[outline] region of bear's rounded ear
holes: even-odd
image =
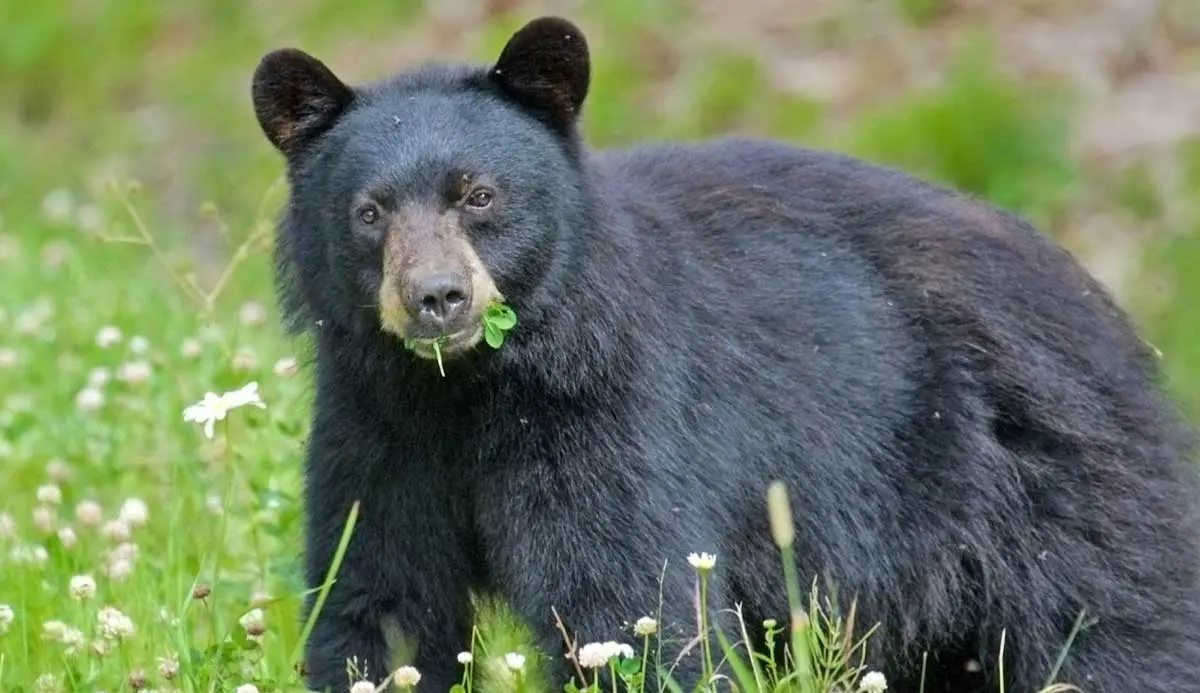
[[[252,100],[257,120],[267,139],[286,156],[292,156],[330,126],[354,99],[354,92],[320,61],[304,52],[293,48],[282,48],[267,53],[258,64],[252,79]]]
[[[544,114],[562,128],[575,123],[588,92],[590,77],[589,51],[584,35],[574,24],[562,18],[549,16],[530,21],[510,38],[488,76],[517,102],[526,107]]]

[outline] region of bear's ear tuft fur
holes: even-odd
[[[316,137],[330,127],[355,98],[353,90],[345,84],[322,62],[298,49],[282,48],[267,53],[261,60],[254,73],[252,83],[252,99],[257,120],[267,139],[278,149],[288,157],[294,156]]]
[[[558,17],[547,16],[530,21],[510,38],[488,76],[519,104],[547,116],[556,126],[566,127],[575,123],[588,92],[590,77],[590,67],[588,46],[582,31],[569,21]]]

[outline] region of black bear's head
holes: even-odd
[[[257,120],[268,141],[284,155],[291,190],[277,249],[286,307],[310,320],[332,321],[353,331],[382,330],[404,340],[418,356],[433,357],[432,340],[440,341],[443,356],[471,352],[481,342],[483,310],[493,301],[506,301],[522,317],[522,304],[531,306],[551,275],[569,231],[586,221],[586,194],[576,127],[589,84],[589,53],[583,33],[567,20],[546,16],[528,23],[510,38],[495,63],[487,68],[430,64],[371,85],[349,87],[318,59],[290,47],[265,54],[252,77],[252,97]]]

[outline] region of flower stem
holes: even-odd
[[[707,615],[707,570],[700,570],[700,624],[701,630],[700,634],[705,661],[705,686],[711,680],[714,674],[714,669],[712,660],[711,647],[708,631]]]

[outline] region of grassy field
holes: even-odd
[[[890,0],[884,4],[799,2],[797,15],[812,5],[815,18],[783,27],[830,76],[856,60],[882,66],[832,86],[789,87],[779,74],[802,75],[792,56],[773,55],[766,27],[730,22],[740,33],[713,40],[712,13],[752,16],[755,3],[600,2],[582,3],[442,3],[434,11],[414,2],[363,0],[348,10],[327,0],[170,2],[98,0],[92,2],[0,5],[6,36],[0,51],[0,381],[0,665],[0,691],[166,691],[299,690],[294,667],[302,637],[300,463],[310,399],[305,343],[284,338],[278,326],[267,259],[272,221],[282,199],[281,162],[258,133],[248,99],[248,77],[261,53],[285,43],[300,44],[355,80],[372,78],[429,56],[490,59],[513,28],[545,6],[579,17],[593,43],[595,77],[585,116],[588,137],[597,145],[738,131],[849,151],[965,188],[1035,218],[1105,276],[1122,277],[1119,294],[1162,353],[1171,386],[1191,412],[1200,413],[1200,316],[1189,300],[1200,284],[1200,140],[1193,133],[1161,146],[1096,157],[1071,145],[1088,98],[1069,77],[1003,70],[1004,36],[986,32],[992,21],[942,0]],[[1172,14],[1152,59],[1121,69],[1155,75],[1196,71],[1200,30],[1186,3],[1163,3]],[[526,685],[536,689],[536,657],[501,609],[476,655],[493,682],[508,686],[504,655],[526,655]],[[264,406],[238,407],[216,424],[211,438],[183,412],[211,392],[237,391],[253,382]],[[933,74],[896,74],[873,60],[882,43],[894,50],[936,44]],[[1050,21],[1066,23],[1080,4],[1062,0]]]

